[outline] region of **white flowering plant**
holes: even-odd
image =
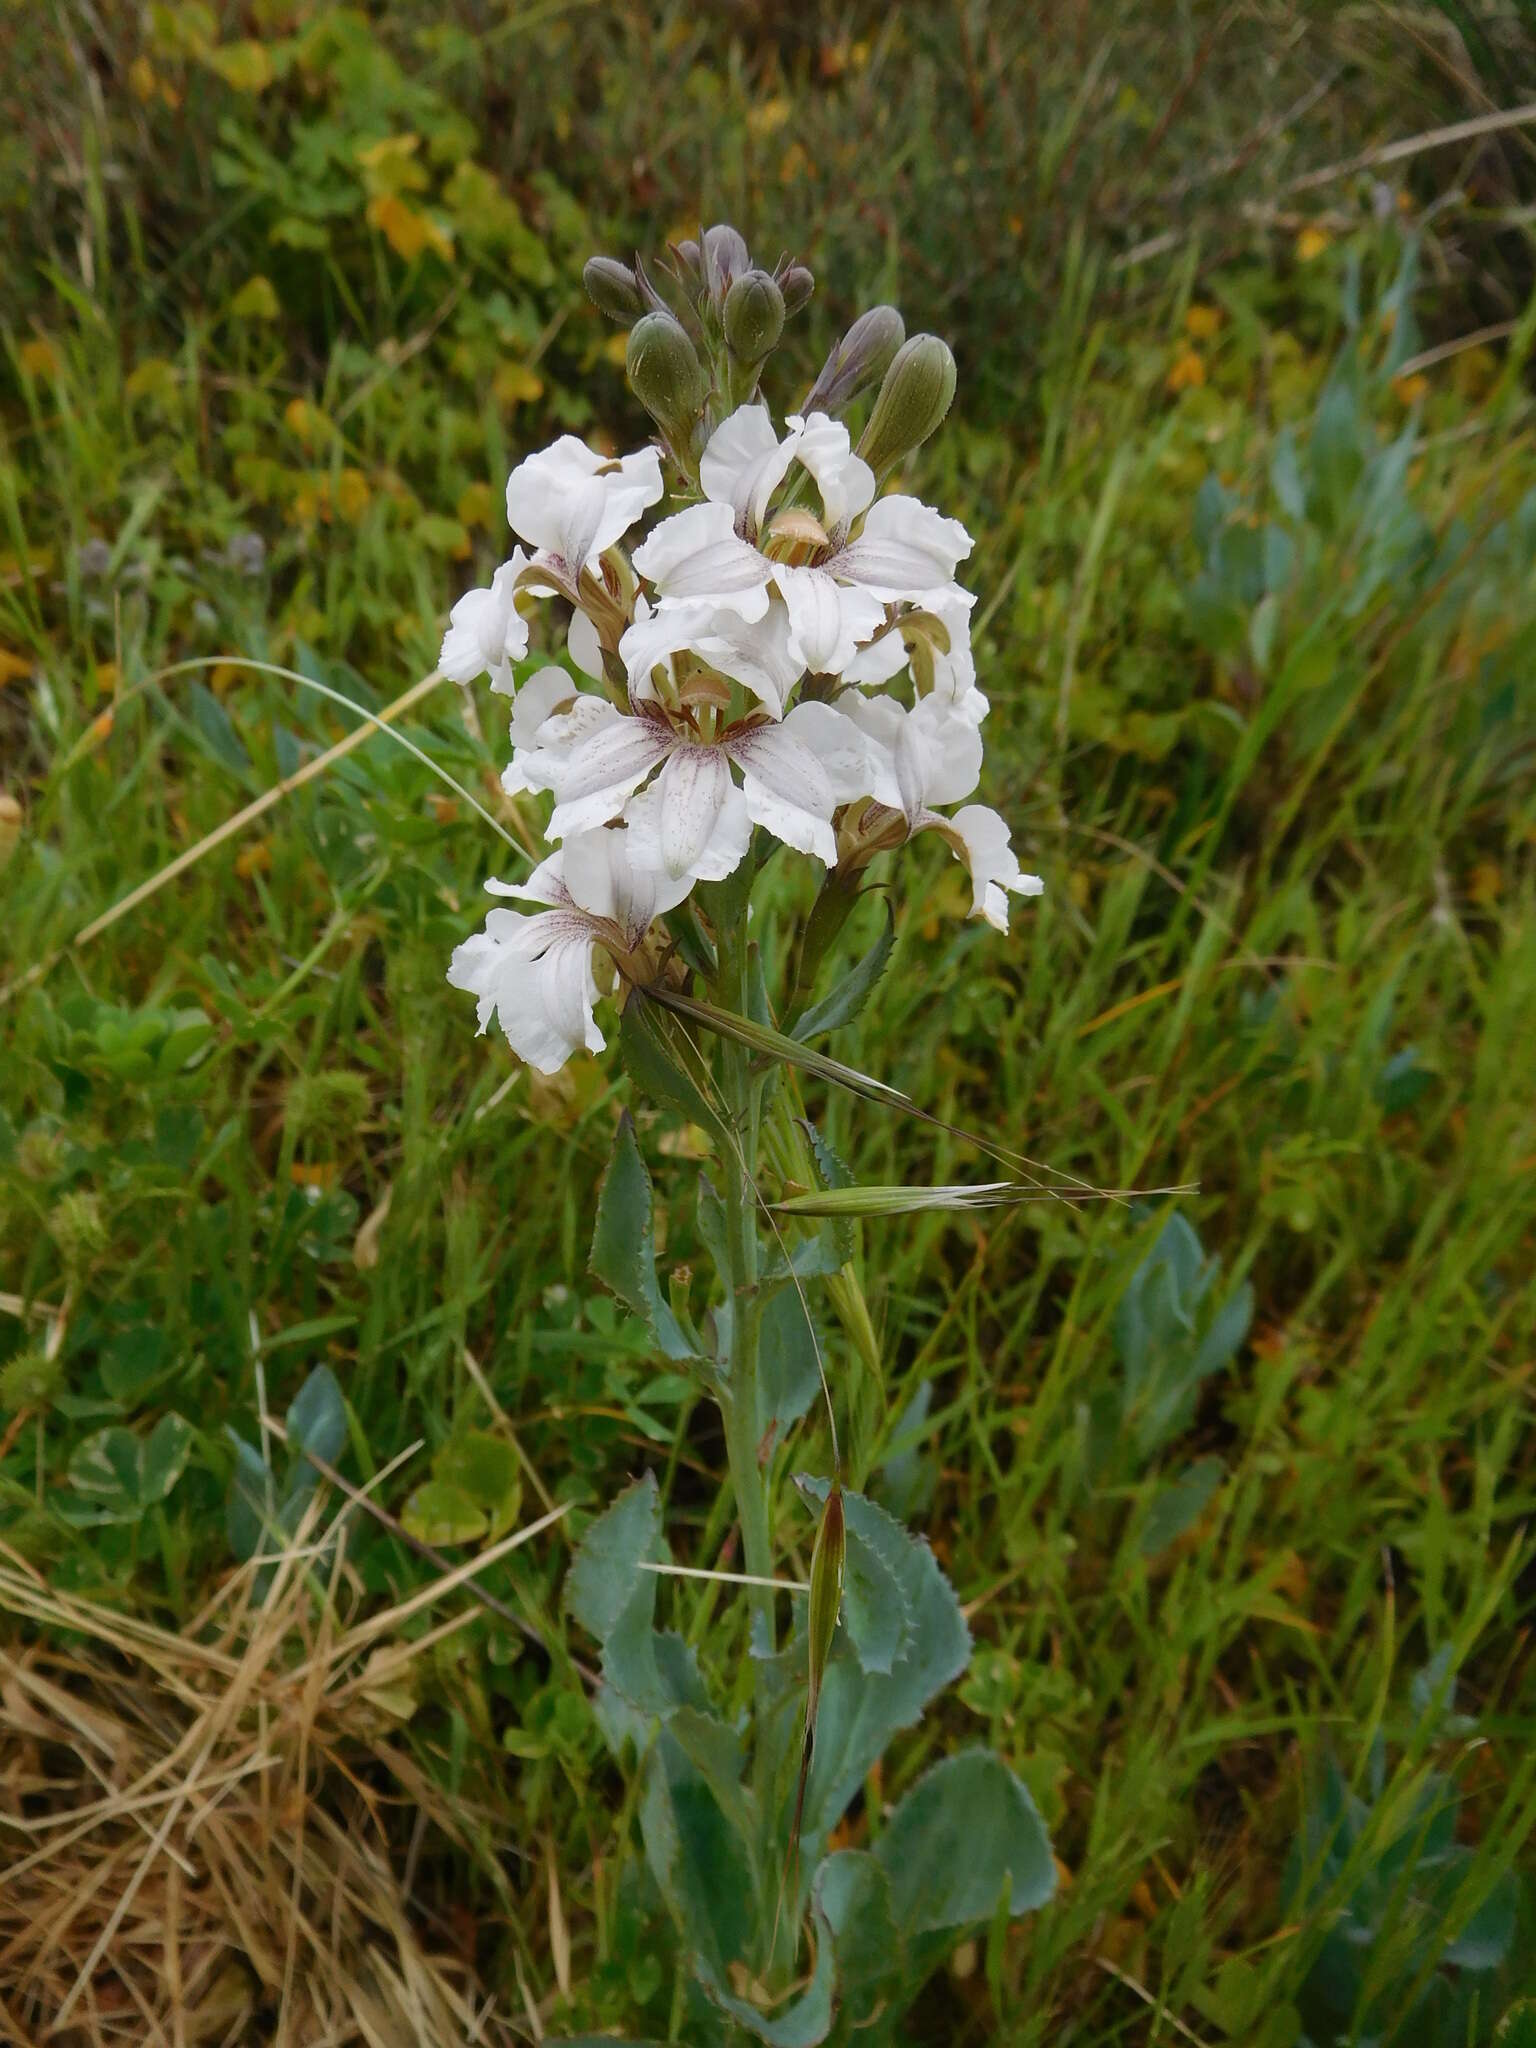
[[[962,1927],[1040,1906],[1055,1883],[1047,1837],[1028,1791],[990,1751],[949,1756],[870,1829],[870,1848],[828,1846],[890,1742],[969,1661],[970,1633],[930,1549],[858,1489],[867,1461],[855,1390],[879,1385],[881,1350],[859,1280],[859,1221],[911,1209],[1031,1198],[1028,1176],[957,1188],[859,1188],[802,1106],[807,1076],[910,1113],[916,1105],[817,1047],[876,990],[891,949],[891,921],[858,963],[819,983],[876,863],[932,832],[969,871],[973,915],[1006,934],[1011,900],[1038,894],[997,812],[977,802],[987,710],[970,644],[973,596],[957,578],[973,543],[961,523],[891,485],[893,473],[944,419],[956,385],[950,350],[880,306],[853,323],[796,411],[774,419],[763,374],[813,282],[801,264],[756,267],[738,232],[724,224],[672,247],[665,267],[593,258],[586,281],[598,308],[629,325],[628,376],[658,430],[653,445],[613,458],[568,435],[518,464],[506,485],[512,559],[454,606],[440,667],[511,698],[510,796],[548,798],[548,854],[525,879],[487,883],[499,903],[454,953],[448,978],[539,1072],[606,1049],[610,998],[634,1089],[700,1128],[715,1157],[698,1186],[697,1233],[719,1276],[700,1303],[687,1270],[657,1277],[651,1181],[627,1114],[600,1194],[591,1269],[641,1319],[668,1368],[691,1372],[722,1413],[740,1553],[677,1568],[666,1546],[657,1481],[646,1474],[589,1526],[567,1581],[567,1609],[603,1651],[595,1714],[616,1759],[634,1775],[646,1864],[676,1937],[691,2039],[757,2039],[802,2048],[857,2030],[881,2039]],[[661,1579],[681,1570],[743,1585],[751,1616],[742,1684],[713,1701],[689,1643],[655,1624]],[[777,972],[753,936],[754,886],[785,861],[805,868],[811,904]],[[531,620],[563,636],[565,660],[530,661]],[[838,1412],[854,1424],[852,1470],[842,1468]],[[846,415],[872,393],[857,441]],[[792,1560],[811,1541],[808,1583]]]

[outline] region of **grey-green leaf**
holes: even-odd
[[[1054,1894],[1055,1873],[1048,1834],[1028,1790],[994,1753],[976,1748],[950,1757],[931,1769],[905,1797],[876,1842],[873,1853],[889,1879],[894,1917],[909,1936],[972,1924],[991,1918],[1007,1885],[1010,1913],[1016,1917],[1045,1903]]]
[[[849,972],[842,976],[825,998],[805,1010],[793,1024],[792,1035],[801,1043],[851,1022],[861,1011],[886,969],[895,941],[894,921],[887,905],[882,930],[874,943]]]
[[[664,1355],[673,1360],[691,1360],[696,1354],[661,1291],[655,1272],[652,1187],[638,1148],[633,1120],[627,1111],[620,1117],[610,1162],[602,1184],[590,1257],[591,1270],[626,1306],[645,1319]]]

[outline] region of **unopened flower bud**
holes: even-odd
[[[703,237],[703,252],[706,270],[706,279],[722,296],[730,281],[752,268],[750,254],[745,240],[734,227],[726,223],[720,223],[706,230]]]
[[[732,353],[742,361],[755,364],[764,359],[779,341],[785,318],[785,302],[779,287],[769,274],[759,269],[750,269],[733,281],[726,295],[723,313],[724,334]]]
[[[814,291],[814,276],[805,265],[793,264],[786,267],[777,279],[783,296],[787,315],[793,316],[808,302]]]
[[[670,246],[679,266],[691,283],[696,287],[703,283],[703,257],[699,242],[692,238],[686,238]]]
[[[899,350],[889,366],[857,451],[879,477],[925,441],[944,420],[956,389],[956,364],[948,345],[938,336],[925,334],[912,337]]]
[[[803,412],[823,411],[835,416],[863,389],[884,375],[902,346],[906,330],[900,314],[893,306],[879,305],[861,315],[832,350],[802,408]]]
[[[640,315],[645,308],[633,268],[615,259],[603,256],[594,256],[588,260],[583,269],[583,281],[589,297],[597,308],[610,318],[627,323]]]
[[[670,438],[685,438],[704,402],[706,391],[704,374],[692,342],[679,321],[668,312],[649,313],[631,329],[626,356],[627,376],[639,400]]]

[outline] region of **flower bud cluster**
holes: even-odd
[[[552,851],[525,884],[490,883],[493,893],[539,907],[532,914],[499,909],[455,952],[448,979],[477,997],[481,1030],[497,1018],[515,1050],[546,1072],[580,1048],[601,1049],[598,972],[640,984],[669,966],[666,919],[700,883],[720,882],[749,858],[754,830],[823,865],[845,904],[868,863],[924,831],[938,834],[970,870],[974,914],[1006,931],[1008,894],[1036,895],[1042,884],[1019,868],[1003,818],[975,802],[988,701],[978,687],[969,634],[974,597],[956,579],[973,542],[961,523],[880,483],[942,420],[955,393],[955,362],[937,336],[907,336],[894,307],[863,314],[834,349],[803,406],[779,427],[758,394],[761,368],[813,284],[799,264],[759,269],[736,230],[721,225],[672,248],[673,305],[661,299],[643,267],[594,257],[585,274],[595,304],[630,325],[628,376],[688,483],[681,508],[635,534],[665,492],[657,447],[611,460],[569,435],[517,465],[507,483],[507,516],[519,543],[489,585],[456,604],[441,653],[442,671],[465,684],[484,674],[513,701],[508,793],[547,792]],[[569,607],[568,665],[548,663],[518,680],[529,642],[527,601],[552,595]],[[858,448],[837,412],[878,385]]]

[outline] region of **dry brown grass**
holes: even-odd
[[[10,1645],[0,1649],[0,2035],[26,2048],[270,2043],[282,2048],[459,2048],[539,2035],[536,2013],[513,2029],[474,1982],[471,1963],[410,1894],[411,1851],[435,1830],[462,1840],[458,1820],[397,1739],[412,1657],[471,1617],[455,1612],[413,1644],[399,1637],[400,1609],[348,1626],[341,1617],[346,1585],[339,1545],[321,1556],[302,1533],[259,1599],[254,1571],[237,1572],[179,1636],[54,1591],[22,1561],[0,1554],[0,1608]]]

